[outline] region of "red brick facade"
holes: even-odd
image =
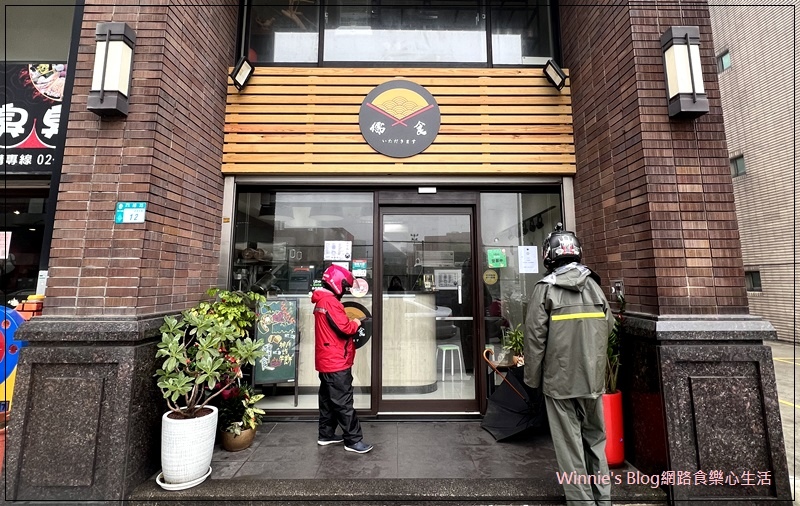
[[[215,284],[218,269],[223,179],[220,172],[226,92],[224,76],[233,62],[239,1],[229,0],[209,6],[178,6],[166,1],[147,2],[147,6],[122,5],[101,1],[86,1],[51,252],[45,315],[142,315],[182,309],[199,299],[207,288]],[[130,109],[127,119],[101,119],[85,109],[94,60],[96,23],[110,21],[127,23],[137,32]],[[143,224],[114,224],[114,209],[117,201],[147,202],[147,221]]]
[[[709,16],[706,4],[656,6],[652,4],[598,5],[597,1],[578,6],[573,2],[560,8],[564,65],[570,69],[578,172],[575,181],[577,232],[589,255],[585,261],[601,273],[607,288],[610,280],[623,279],[629,310],[659,315],[678,314],[748,314],[738,231],[718,87]],[[694,121],[668,119],[660,36],[669,26],[694,25],[700,27],[705,87],[711,111]]]

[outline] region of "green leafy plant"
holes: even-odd
[[[261,295],[212,289],[208,293],[217,297],[215,301],[203,302],[181,313],[181,318],[166,316],[160,329],[161,341],[157,346],[156,357],[164,359],[160,369],[156,370],[157,385],[161,390],[169,409],[183,418],[196,418],[210,401],[232,386],[242,375],[242,368],[245,364],[254,365],[256,360],[263,355],[263,339],[254,340],[249,337],[249,330],[255,322],[255,311],[247,305],[265,299]]]
[[[219,426],[221,430],[240,436],[243,430],[254,429],[262,423],[262,418],[265,412],[254,405],[263,398],[264,394],[255,394],[249,385],[243,385],[233,387],[222,393],[216,404],[219,409]]]
[[[607,364],[605,380],[606,390],[607,393],[615,393],[617,390],[617,385],[619,370],[621,363],[620,358],[621,354],[620,345],[621,344],[620,335],[625,307],[625,303],[624,296],[618,293],[617,298],[620,305],[620,311],[614,315],[615,321],[611,332],[609,335],[607,349]]]
[[[517,324],[516,327],[507,330],[504,337],[504,349],[509,350],[512,352],[514,356],[523,356],[524,352],[524,332],[521,328],[522,324]]]
[[[248,337],[255,322],[255,309],[258,304],[266,301],[266,296],[253,292],[231,291],[211,287],[206,293],[210,296],[215,298],[211,301],[203,301],[198,304],[196,310],[200,314],[207,315],[216,319],[221,322],[229,322],[239,333],[240,337]]]

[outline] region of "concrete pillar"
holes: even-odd
[[[776,338],[770,323],[748,315],[740,246],[718,88],[708,8],[705,3],[658,5],[587,1],[560,6],[564,65],[571,70],[577,164],[575,185],[577,232],[587,252],[586,263],[599,271],[608,294],[611,280],[623,280],[628,312],[624,326],[621,380],[626,414],[626,458],[646,474],[687,473],[692,484],[666,485],[675,504],[727,496],[747,505],[759,500],[789,503],[790,492],[771,353],[761,340]],[[699,26],[705,86],[711,111],[695,120],[671,120],[668,116],[660,37],[668,27],[686,25]],[[701,485],[700,477],[719,470],[731,483],[736,475],[740,485]],[[769,472],[770,484],[741,485],[748,473]]]

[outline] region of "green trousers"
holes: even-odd
[[[604,425],[602,398],[593,399],[589,398],[555,399],[545,395],[547,414],[562,483],[568,506],[592,506],[597,505],[610,506],[610,481],[604,484],[602,480],[611,480],[605,454],[606,439]]]

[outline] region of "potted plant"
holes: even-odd
[[[607,352],[607,361],[605,381],[606,393],[603,394],[603,403],[606,438],[606,456],[609,467],[619,466],[624,463],[624,443],[622,399],[622,393],[617,387],[621,351],[620,346],[620,338],[625,302],[623,295],[617,292],[617,298],[620,305],[620,312],[614,315],[615,322],[608,339]]]
[[[512,361],[515,366],[524,366],[524,331],[521,324],[517,324],[516,327],[507,329],[504,335],[504,343],[503,348],[512,353]]]
[[[243,450],[249,447],[253,442],[257,428],[262,422],[262,416],[266,413],[254,405],[263,398],[264,394],[254,394],[251,386],[244,385],[231,388],[222,393],[217,403],[219,411],[219,424],[221,435],[221,442],[224,449],[233,452]]]
[[[260,298],[255,294],[238,296],[233,300],[225,297],[229,292],[213,290],[208,291],[218,297],[214,302],[203,302],[181,313],[181,317],[166,316],[160,330],[162,338],[155,357],[164,359],[161,368],[156,371],[157,385],[166,400],[169,411],[162,416],[162,449],[161,453],[162,471],[156,479],[160,486],[172,490],[178,490],[200,484],[210,473],[210,464],[217,425],[218,409],[209,402],[231,387],[242,375],[242,367],[246,364],[253,365],[263,354],[263,340],[252,340],[246,327],[246,317],[255,321],[255,313],[241,308],[249,301]]]

